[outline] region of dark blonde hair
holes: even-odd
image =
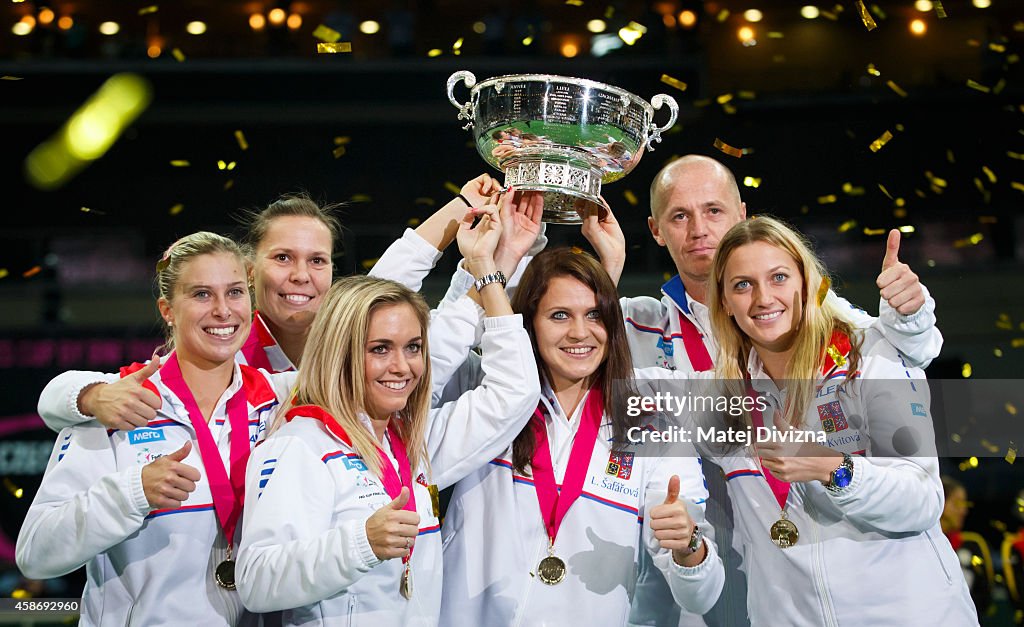
[[[539,368],[550,379],[548,367],[540,357],[534,327],[538,304],[547,292],[552,280],[558,277],[569,277],[579,281],[595,293],[600,319],[608,335],[606,357],[593,376],[590,385],[600,384],[607,408],[626,408],[626,398],[636,394],[633,378],[632,359],[616,286],[605,270],[593,256],[579,250],[561,247],[546,250],[537,255],[526,268],[512,301],[513,310],[522,315]],[[529,423],[516,437],[513,444],[513,465],[518,472],[524,472],[534,454],[534,438]],[[624,411],[618,411],[610,410],[614,441],[625,441],[627,430],[638,422]]]
[[[341,223],[333,212],[342,205],[338,204],[319,205],[307,193],[302,192],[283,195],[271,203],[264,209],[256,211],[245,211],[240,219],[247,231],[243,241],[247,250],[251,255],[258,249],[259,245],[266,236],[271,224],[275,219],[283,217],[305,217],[317,220],[327,227],[331,236],[332,254],[337,247],[341,236]]]
[[[367,397],[364,358],[370,322],[374,313],[382,307],[405,304],[412,307],[420,325],[422,340],[423,373],[405,408],[392,420],[406,446],[411,466],[415,472],[419,465],[428,463],[425,446],[426,429],[431,399],[430,357],[427,336],[429,309],[421,295],[394,281],[364,276],[351,276],[337,280],[327,292],[310,330],[296,384],[297,389],[291,405],[286,403],[279,414],[273,430],[280,427],[284,414],[293,405],[317,405],[332,415],[351,437],[354,449],[379,477],[381,472],[377,441],[359,420],[358,415],[366,412]]]

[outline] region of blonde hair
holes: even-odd
[[[226,253],[235,256],[242,265],[244,273],[248,273],[249,260],[235,240],[211,232],[201,231],[180,238],[170,245],[156,265],[156,274],[155,281],[158,297],[165,300],[169,303],[173,302],[173,296],[186,263],[199,256],[209,254]],[[165,345],[166,351],[174,348],[172,328],[164,321],[164,333],[167,341]]]
[[[781,221],[770,217],[759,216],[734,225],[719,242],[712,265],[708,302],[713,333],[719,345],[716,367],[718,378],[733,381],[743,381],[747,375],[746,368],[753,343],[727,312],[723,302],[725,269],[731,254],[741,247],[756,242],[764,242],[784,251],[794,259],[803,280],[801,315],[795,341],[795,348],[785,374],[789,389],[787,406],[784,412],[786,422],[794,426],[800,426],[820,374],[821,364],[834,331],[841,331],[852,340],[847,380],[856,374],[859,361],[859,344],[852,325],[827,297],[819,303],[818,291],[829,274],[804,237]]]
[[[284,413],[294,405],[316,405],[330,413],[351,438],[352,446],[371,470],[380,477],[382,472],[378,452],[379,444],[373,435],[360,421],[358,415],[366,412],[367,396],[364,359],[370,322],[375,312],[383,307],[402,304],[411,306],[419,322],[422,336],[423,373],[406,406],[392,420],[406,448],[413,472],[422,464],[428,464],[425,441],[431,397],[430,359],[427,338],[429,307],[420,295],[394,281],[365,276],[351,276],[336,281],[327,292],[309,332],[296,385],[297,390],[290,404],[285,403],[270,432],[282,426]]]

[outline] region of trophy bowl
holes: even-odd
[[[477,149],[485,161],[505,174],[504,187],[544,192],[544,222],[578,225],[589,210],[603,211],[608,207],[600,196],[602,183],[611,183],[624,177],[636,166],[645,150],[653,150],[652,144],[661,141],[661,134],[673,126],[678,116],[678,106],[673,98],[664,94],[655,95],[650,103],[620,88],[584,79],[544,74],[507,75],[488,79],[478,84],[472,72],[460,71],[451,75],[446,83],[449,101],[459,110],[458,119],[468,121],[464,129],[472,129]],[[665,105],[669,108],[669,121],[659,128],[653,121],[655,111]],[[470,89],[470,99],[463,104],[456,100],[454,90],[460,82]]]

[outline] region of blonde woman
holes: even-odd
[[[343,279],[330,288],[310,333],[294,404],[283,416],[284,424],[267,439],[250,462],[239,564],[240,590],[245,604],[253,611],[283,610],[284,624],[436,625],[440,608],[442,562],[436,492],[488,462],[527,422],[539,398],[538,375],[521,317],[512,313],[493,255],[502,229],[494,206],[468,212],[457,236],[467,270],[476,277],[475,295],[486,314],[482,344],[486,375],[480,387],[435,410],[430,410],[430,357],[427,342],[428,309],[420,296],[393,282],[365,277]]]
[[[712,325],[719,344],[716,373],[721,380],[747,382],[748,394],[762,400],[737,428],[764,428],[760,438],[755,430],[751,445],[716,459],[726,474],[736,522],[735,548],[741,553],[748,583],[748,608],[752,625],[895,625],[916,624],[977,625],[977,618],[956,557],[938,525],[944,503],[930,415],[928,386],[920,369],[907,365],[907,360],[874,328],[856,330],[824,296],[826,271],[800,235],[773,218],[761,217],[734,225],[720,241],[712,266],[709,300]]]
[[[173,350],[164,360],[122,369],[122,374],[160,399],[153,419],[143,430],[111,431],[94,421],[61,430],[44,476],[16,543],[18,567],[28,578],[58,577],[85,565],[87,577],[82,606],[81,625],[146,625],[169,624],[234,625],[254,623],[257,618],[246,612],[235,589],[233,558],[244,488],[244,470],[251,448],[268,426],[273,408],[286,397],[295,374],[274,375],[235,363],[235,356],[250,331],[251,313],[246,259],[233,240],[203,231],[174,242],[157,265],[158,305]],[[115,382],[119,375],[107,375],[101,381]]]

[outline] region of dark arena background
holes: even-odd
[[[877,277],[889,228],[903,230],[901,255],[935,297],[945,348],[927,372],[931,379],[1019,379],[1024,356],[1024,2],[1007,0],[845,0],[805,6],[784,0],[638,0],[426,1],[185,1],[5,0],[0,6],[0,341],[0,597],[78,597],[82,572],[45,582],[23,580],[14,563],[14,540],[45,468],[55,436],[35,414],[39,392],[50,378],[69,368],[108,371],[146,358],[160,341],[152,282],[154,264],[170,241],[198,229],[237,234],[239,210],[263,207],[281,193],[304,190],[319,200],[343,203],[344,240],[336,274],[364,272],[400,232],[448,201],[464,182],[488,169],[445,95],[445,81],[455,70],[471,70],[479,80],[504,74],[547,73],[586,78],[622,87],[646,99],[663,92],[679,101],[680,119],[629,176],[602,189],[626,232],[630,258],[620,288],[624,295],[657,295],[673,264],[647,232],[650,181],[667,161],[690,152],[714,156],[734,171],[749,213],[781,216],[808,234],[830,267],[838,292],[877,315]],[[1012,544],[1024,522],[1024,461],[1014,459],[1023,442],[964,429],[941,436],[976,444],[978,456],[943,458],[943,472],[964,483],[971,507],[964,527],[985,537],[990,552],[971,556],[977,576],[991,577],[992,603],[982,611],[981,624],[1014,625],[1019,578],[1005,576],[1016,560]],[[31,151],[54,136],[112,75],[142,76],[151,98],[139,112],[94,131],[114,142],[64,180],[41,180],[28,165]],[[439,298],[459,256],[450,250],[424,289],[431,300]],[[553,225],[547,231],[553,241],[586,247],[578,227]],[[1001,419],[1014,424],[1024,409],[1010,399],[1000,403]]]

